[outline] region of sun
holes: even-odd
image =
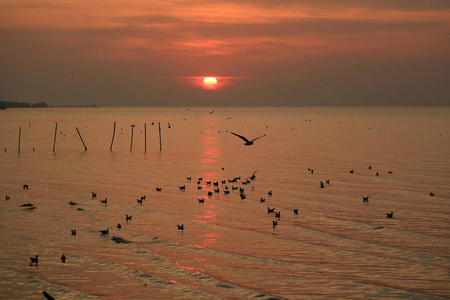
[[[206,77],[203,79],[203,83],[206,88],[212,88],[216,86],[217,84],[217,78],[215,77]]]

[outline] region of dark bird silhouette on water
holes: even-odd
[[[36,257],[30,257],[30,265],[34,264],[37,265],[38,263],[38,255],[34,256]]]
[[[389,213],[386,213],[388,219],[389,218],[393,218],[393,212]]]
[[[322,181],[320,181],[320,188],[324,188],[324,185]]]
[[[295,209],[293,210],[295,215],[298,215],[298,209]]]
[[[200,203],[204,203],[204,198],[200,199],[198,199],[199,204]]]
[[[276,221],[272,221],[273,223],[273,228],[275,228],[278,224],[278,222]]]
[[[269,206],[268,208],[268,214],[273,213],[275,212],[275,208],[272,208],[272,210]]]
[[[156,187],[156,191],[158,191],[158,192],[162,190],[162,188],[158,187]]]
[[[181,186],[179,186],[180,191],[181,190],[185,190],[185,185]]]
[[[97,193],[92,192],[92,198],[96,198],[97,197]]]
[[[132,219],[132,215],[128,216],[126,213],[126,221],[128,221]]]
[[[281,216],[281,212],[279,211],[280,212],[275,212],[275,217],[279,219]]]
[[[265,199],[261,197],[260,202],[261,203],[265,202]]]
[[[272,196],[272,191],[271,189],[268,193],[268,196]]]
[[[365,197],[361,197],[363,198],[363,203],[368,203],[369,197],[369,196]]]
[[[122,227],[120,223],[118,223],[117,228],[119,229],[123,228]]]
[[[137,203],[141,205],[142,205],[143,199],[137,199]]]
[[[29,188],[29,186],[25,184],[23,186],[24,191],[25,189],[28,190]]]
[[[71,235],[76,235],[77,233],[76,234],[76,229],[71,229]]]
[[[183,232],[184,228],[184,224],[180,225],[177,225],[178,230],[182,230]]]
[[[104,234],[105,235],[109,235],[109,229],[105,229],[107,230],[99,230],[99,231],[103,237]]]
[[[251,140],[249,140],[243,136],[241,135],[235,134],[237,133],[229,132],[232,134],[240,138],[245,141],[244,145],[248,146],[252,145],[254,141],[265,136],[267,135],[265,134],[263,135],[258,137]]]
[[[61,260],[64,264],[66,260],[66,258],[64,254],[63,254],[62,253]]]
[[[10,198],[10,196],[6,195],[5,196],[5,200],[9,200]]]
[[[102,203],[106,205],[107,205],[108,201],[107,203],[107,198],[103,199],[105,200],[100,200],[101,202]]]
[[[430,192],[430,196],[433,197],[435,194],[432,192]]]
[[[55,300],[52,296],[47,293],[48,292],[43,291],[43,294],[46,299],[51,300]]]

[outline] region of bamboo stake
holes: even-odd
[[[114,126],[112,139],[110,149],[110,151],[112,151],[113,143],[115,135],[116,126],[116,122],[114,122]]]
[[[55,153],[56,138],[57,134],[57,123],[55,123],[55,128],[54,139],[53,152]]]
[[[85,149],[85,151],[87,151],[87,147],[86,147],[84,142],[79,131],[77,127],[76,128],[77,132]]]
[[[159,136],[160,148],[160,152],[162,150],[161,135],[161,129],[160,122],[158,122],[159,130]]]
[[[130,151],[132,151],[133,137],[133,132],[135,125],[131,125],[131,130],[132,128],[131,133],[131,138]]]
[[[21,127],[19,127],[19,132],[18,147],[18,154],[20,154],[20,148],[21,134]]]
[[[146,122],[144,125],[144,128],[145,142],[144,146],[145,144],[144,149],[145,147],[145,154],[146,152],[146,145],[147,141],[146,132]]]

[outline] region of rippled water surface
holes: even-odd
[[[57,299],[168,299],[283,298],[287,299],[378,298],[440,299],[450,298],[450,108],[213,108],[57,108],[0,111],[0,237],[0,299],[43,299],[43,290]],[[242,141],[230,131],[252,138],[267,134],[250,146],[244,146]],[[30,265],[29,257],[39,255],[39,265]],[[233,186],[244,189],[246,197],[243,201]],[[84,150],[76,129],[80,132],[88,150]],[[116,130],[112,151],[110,149],[115,121]],[[267,211],[269,207],[280,213],[280,218]],[[112,237],[118,237],[130,243],[116,243]],[[158,125],[160,121],[162,150],[159,143]],[[131,125],[135,125],[131,152]],[[19,207],[30,202],[36,209]],[[64,264],[59,259],[64,252],[67,259]],[[98,230],[107,230],[110,234],[102,236]],[[243,184],[256,171],[255,179]],[[184,224],[184,231],[177,230],[177,224]],[[142,206],[136,201],[145,195]],[[385,216],[390,212],[394,212],[392,220]],[[126,222],[125,214],[132,215],[132,219]],[[57,122],[55,153],[53,146]],[[18,140],[20,126],[20,155]],[[100,202],[107,197],[107,205]],[[235,183],[228,181],[240,177]]]

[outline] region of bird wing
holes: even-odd
[[[251,142],[255,141],[255,140],[263,137],[267,135],[265,134],[261,136],[253,139]]]
[[[232,132],[229,132],[232,134],[242,139],[246,142],[249,142],[249,140],[243,136],[237,134]]]

